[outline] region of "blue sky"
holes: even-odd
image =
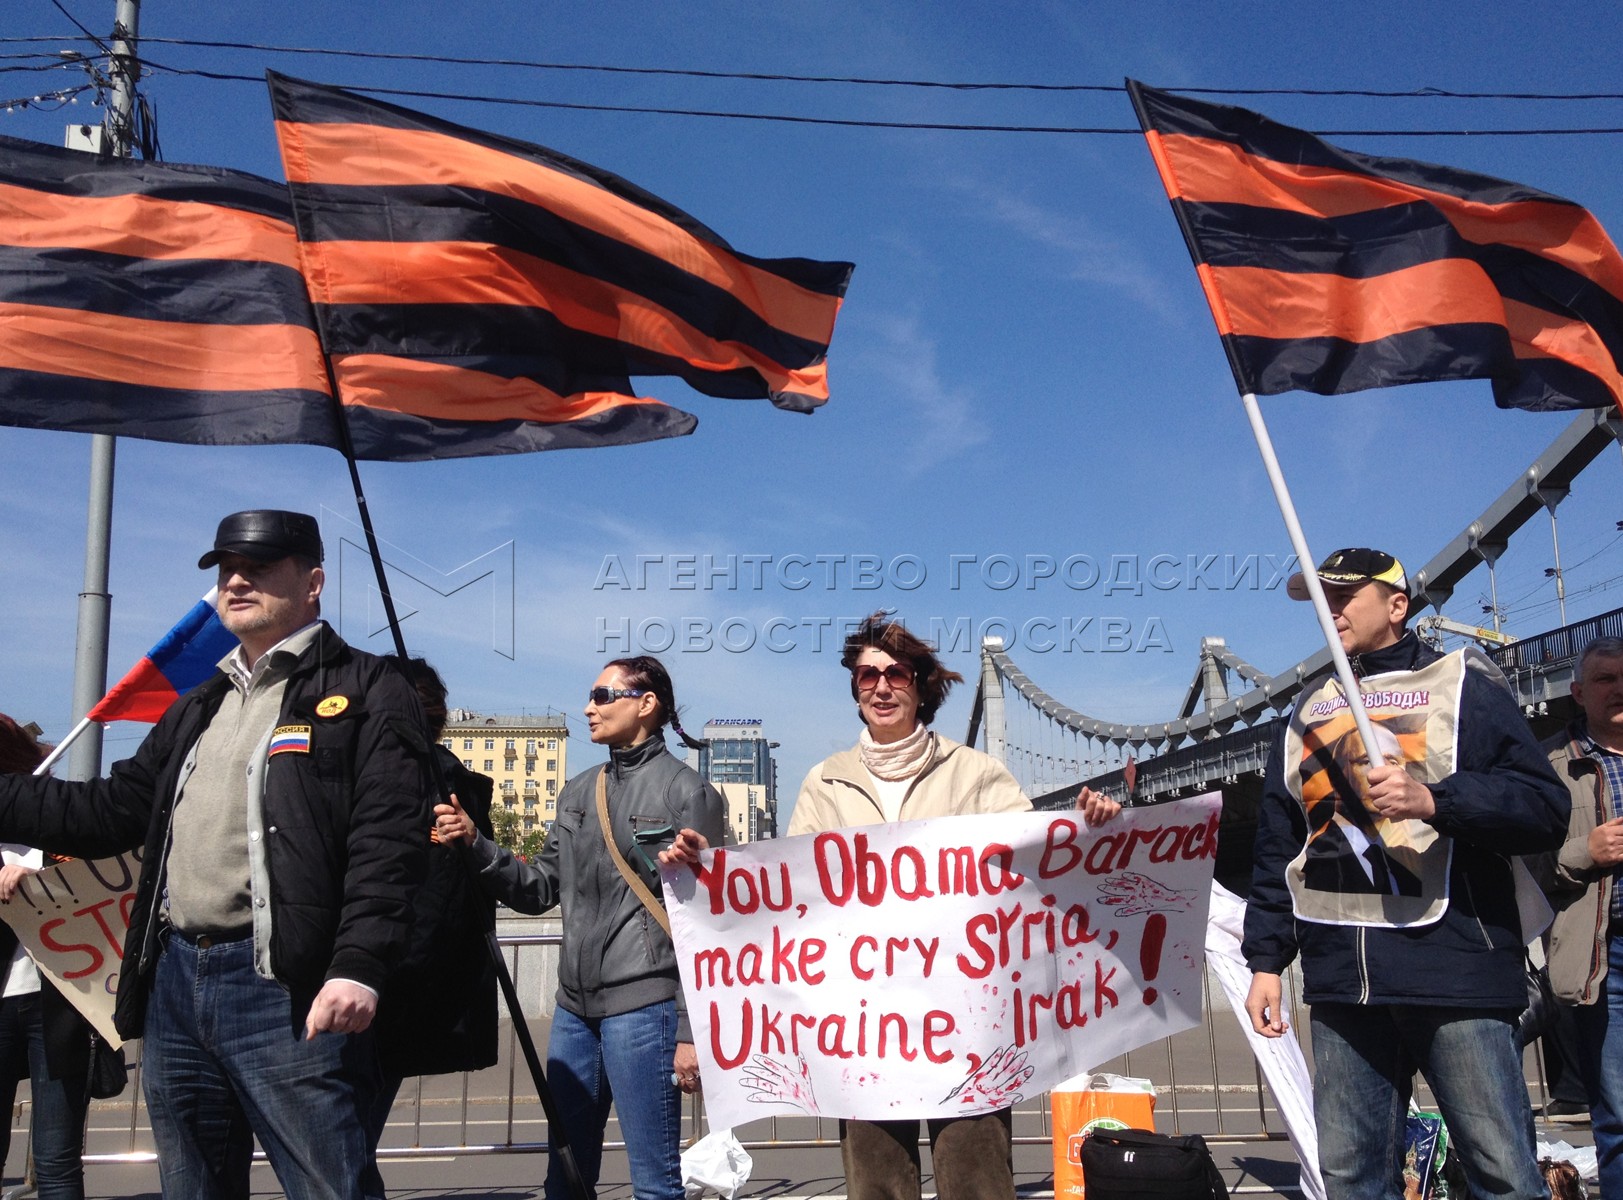
[[[615,171],[686,209],[748,253],[852,260],[857,268],[830,352],[831,402],[811,417],[702,397],[663,379],[644,389],[700,415],[694,436],[644,447],[361,468],[378,532],[414,579],[486,577],[445,600],[406,577],[407,644],[442,667],[457,703],[488,712],[564,710],[574,719],[602,660],[708,625],[711,638],[665,651],[690,729],[713,717],[760,717],[778,742],[784,807],[808,766],[854,739],[858,726],[827,623],[889,606],[925,633],[1002,621],[1038,632],[1092,620],[1068,646],[1014,648],[1029,676],[1073,707],[1108,720],[1151,721],[1175,716],[1204,636],[1218,636],[1265,671],[1287,668],[1318,644],[1311,612],[1260,586],[1074,590],[1028,569],[1082,554],[1099,564],[1206,558],[1284,562],[1290,551],[1193,271],[1140,137],[904,131],[594,112],[393,97],[446,118],[543,143]],[[1118,85],[1125,74],[1165,87],[1616,91],[1623,18],[1609,7],[1551,2],[1533,20],[1513,9],[1467,3],[1330,5],[798,3],[398,3],[237,5],[145,0],[143,36],[602,65],[965,81]],[[1418,567],[1518,476],[1569,418],[1496,411],[1484,382],[1317,398],[1299,393],[1262,401],[1313,550],[1377,543]],[[349,639],[381,650],[346,471],[335,452],[308,448],[215,449],[119,442],[112,570],[112,676],[117,677],[209,584],[192,566],[223,512],[260,505],[321,513],[330,545],[328,612]],[[147,44],[144,55],[163,66],[257,76],[267,67],[323,82],[578,103],[798,114],[869,120],[1132,127],[1125,94],[953,91],[367,61]],[[86,438],[0,428],[0,606],[14,630],[0,672],[0,708],[60,736],[69,725],[75,603],[82,579]],[[1430,159],[1523,182],[1585,203],[1617,237],[1623,216],[1617,137],[1340,137],[1352,149]],[[1308,129],[1623,126],[1623,104],[1278,95],[1233,100]],[[155,73],[145,83],[169,161],[215,163],[281,178],[263,85]],[[1623,605],[1617,453],[1586,471],[1559,512],[1571,619]],[[1556,625],[1548,522],[1526,528],[1499,566],[1499,593],[1512,633],[1531,634]],[[9,0],[0,37],[71,36],[75,30],[48,0]],[[97,116],[83,104],[56,112],[0,112],[0,133],[60,144],[64,124]],[[948,736],[963,736],[977,661],[968,644],[950,660],[970,678],[937,719]],[[686,559],[740,560],[739,578],[683,587]],[[0,100],[76,80],[64,72],[0,75]],[[1479,569],[1444,611],[1475,624],[1488,575]],[[98,35],[111,28],[113,0],[63,0]],[[852,555],[879,556],[881,587],[852,587]],[[112,728],[107,759],[132,751],[141,728]],[[597,760],[576,720],[571,769]]]

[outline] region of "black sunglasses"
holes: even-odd
[[[588,702],[600,706],[609,704],[621,698],[632,697],[638,697],[647,694],[645,689],[619,689],[602,686],[595,686],[588,692]]]

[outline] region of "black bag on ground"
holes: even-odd
[[[1198,1135],[1174,1137],[1136,1129],[1114,1130],[1096,1129],[1088,1135],[1080,1149],[1086,1200],[1228,1200],[1228,1190],[1203,1139]]]

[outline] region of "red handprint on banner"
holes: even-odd
[[[971,1060],[972,1066],[969,1075],[943,1099],[943,1104],[955,1100],[964,1106],[980,1111],[1007,1107],[1024,1098],[1021,1088],[1034,1075],[1034,1068],[1028,1065],[1026,1054],[1011,1045],[1000,1049],[984,1061]]]
[[[1143,913],[1171,910],[1188,910],[1192,899],[1184,893],[1170,889],[1143,875],[1133,872],[1127,872],[1103,882],[1097,889],[1101,904],[1114,908],[1120,916],[1134,916]]]
[[[742,1083],[752,1091],[748,1098],[751,1103],[786,1102],[814,1116],[818,1112],[805,1055],[798,1055],[795,1069],[766,1055],[757,1054],[744,1071]]]

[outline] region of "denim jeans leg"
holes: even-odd
[[[199,949],[176,935],[162,953],[143,1046],[146,1090],[166,1195],[214,1198],[246,1197],[253,1134],[258,1136],[288,1200],[358,1200],[368,1147],[361,1115],[376,1086],[376,1064],[369,1035],[322,1035],[308,1042],[293,1021],[290,997],[280,985],[255,973],[251,939]]]
[[[209,1200],[244,1200],[248,1197],[253,1135],[225,1071],[213,1053],[205,1049],[200,1036],[197,967],[198,950],[174,937],[160,955],[142,1038],[142,1084],[153,1132],[163,1195]]]
[[[32,1112],[30,1128],[38,1200],[83,1200],[83,1140],[88,1100],[86,1078],[60,1079],[50,1077],[46,1060],[42,1011],[36,994],[31,997],[33,1014],[29,1045],[29,1059]]]
[[[671,1082],[677,1019],[674,999],[601,1020],[602,1056],[626,1148],[634,1200],[682,1200],[684,1194],[680,1165],[681,1093]]]
[[[598,1022],[582,1018],[560,1006],[555,1010],[548,1047],[547,1081],[558,1115],[558,1129],[549,1131],[549,1158],[544,1190],[546,1200],[573,1200],[557,1148],[557,1135],[562,1134],[589,1193],[594,1190],[600,1173],[603,1139],[610,1103],[610,1089],[604,1070]]]
[[[1321,1170],[1329,1200],[1402,1200],[1401,1158],[1414,1063],[1393,1026],[1389,1008],[1320,1003],[1310,1010],[1315,1082],[1315,1111]]]
[[[1588,1097],[1602,1193],[1612,1197],[1623,1196],[1623,936],[1609,938],[1607,976],[1600,984],[1595,1003],[1573,1008],[1580,1050],[1579,1060]]]
[[[1395,1007],[1393,1011],[1431,1089],[1469,1181],[1471,1196],[1483,1200],[1494,1197],[1540,1200],[1548,1194],[1537,1164],[1533,1123],[1513,1010],[1448,1008]]]
[[[201,952],[211,958],[200,974],[210,1007],[212,1040],[248,1120],[289,1200],[362,1200],[361,1180],[371,1154],[364,1118],[380,1083],[371,1032],[349,1035],[325,1033],[307,1040],[301,1022],[294,1019],[290,995],[278,982],[261,977],[254,968],[252,940],[243,940]]]

